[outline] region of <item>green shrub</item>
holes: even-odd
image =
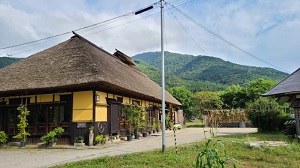
[[[271,132],[280,131],[284,129],[283,123],[288,120],[290,119],[280,108],[279,104],[274,100],[276,99],[264,98],[264,97],[256,100],[255,102],[248,104],[247,116],[251,121],[254,126],[257,127],[259,132]]]
[[[82,136],[79,136],[75,137],[75,142],[80,142],[85,139],[84,138],[83,136]]]
[[[8,138],[7,134],[3,131],[0,131],[0,143],[5,143],[6,142]]]
[[[104,135],[100,134],[95,137],[95,142],[98,143],[104,143],[106,141],[106,137]]]
[[[61,127],[58,127],[56,128],[52,131],[50,132],[46,135],[45,135],[40,138],[43,143],[57,142],[55,141],[57,141],[57,137],[61,136],[61,135],[64,131],[65,130]]]

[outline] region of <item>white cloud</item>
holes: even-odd
[[[300,21],[300,1],[294,0],[255,0],[251,1],[245,0],[205,0],[201,1],[193,1],[177,7],[203,25],[239,47],[272,64],[291,72],[299,67],[300,58],[298,54],[298,48]],[[13,1],[4,0],[0,2],[0,22],[1,30],[0,48],[7,46],[39,39],[65,32],[96,23],[142,8],[157,1],[153,0],[128,0],[124,1],[116,0],[107,1],[89,0],[66,0],[62,1],[58,0],[45,1],[31,0],[26,1],[18,0]],[[159,12],[159,7],[137,16],[129,16],[112,23],[99,26],[93,29],[88,29],[77,32],[84,36],[89,34],[96,33],[85,37],[112,53],[116,47],[129,55],[150,51],[160,50],[160,20],[159,13],[150,17],[144,17]],[[264,66],[270,66],[255,59],[239,51],[215,37],[181,15],[175,10],[171,10],[181,23],[202,49],[195,44],[177,22],[170,11],[165,11],[166,27],[166,50],[189,54],[200,55],[206,54],[215,56],[229,61],[247,65]],[[22,53],[14,56],[27,56],[38,49],[43,49],[69,38],[71,34],[59,39],[55,39],[33,46],[34,51],[30,51],[29,47],[15,48],[8,50],[0,50],[0,56],[10,53]],[[188,0],[176,0],[174,5],[183,4]]]

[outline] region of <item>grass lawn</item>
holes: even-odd
[[[204,125],[202,121],[200,119],[199,121],[191,122],[186,122],[185,126],[186,124],[186,127],[204,127]]]
[[[238,167],[254,168],[255,167],[288,167],[295,168],[300,166],[300,144],[290,142],[283,134],[260,134],[239,135],[218,137],[212,140],[213,144],[218,144],[215,142],[219,141],[224,145],[224,149],[221,145],[217,147],[223,156],[223,150],[227,152],[227,157],[235,158],[226,163],[226,167],[233,167],[233,163]],[[66,164],[58,167],[113,167],[111,168],[120,167],[166,167],[175,168],[196,167],[196,160],[198,153],[204,150],[207,140],[203,140],[195,143],[179,146],[179,153],[177,157],[174,147],[167,148],[166,153],[162,154],[160,150],[139,153],[121,156],[111,157],[105,157],[97,159]],[[244,143],[250,141],[284,141],[289,142],[287,146],[270,147],[252,148]]]

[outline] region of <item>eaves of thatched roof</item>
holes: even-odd
[[[286,78],[276,85],[263,95],[264,96],[277,96],[290,95],[300,93],[300,68],[291,74]]]
[[[148,77],[136,68],[134,64],[129,57],[118,50],[115,55],[110,54],[79,35],[75,34],[72,38],[55,46],[30,56],[29,57],[4,68],[0,70],[0,96],[6,95],[12,93],[23,92],[23,93],[41,90],[62,90],[65,88],[72,88],[77,89],[90,87],[94,88],[100,88],[122,92],[139,97],[148,98],[155,100],[161,100],[161,87],[159,86]],[[173,96],[166,92],[166,102],[181,105]]]

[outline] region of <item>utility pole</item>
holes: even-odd
[[[161,74],[162,78],[162,151],[164,154],[166,146],[165,143],[165,77],[164,60],[164,0],[160,0],[161,6],[161,48],[162,66],[162,70]]]
[[[161,116],[162,124],[162,151],[164,154],[166,146],[165,143],[165,77],[164,60],[164,0],[160,0],[161,12],[161,48],[162,66],[162,70],[161,74],[162,78],[162,118]],[[149,6],[149,7],[142,9],[134,13],[136,15],[140,14],[153,8],[153,6]]]

